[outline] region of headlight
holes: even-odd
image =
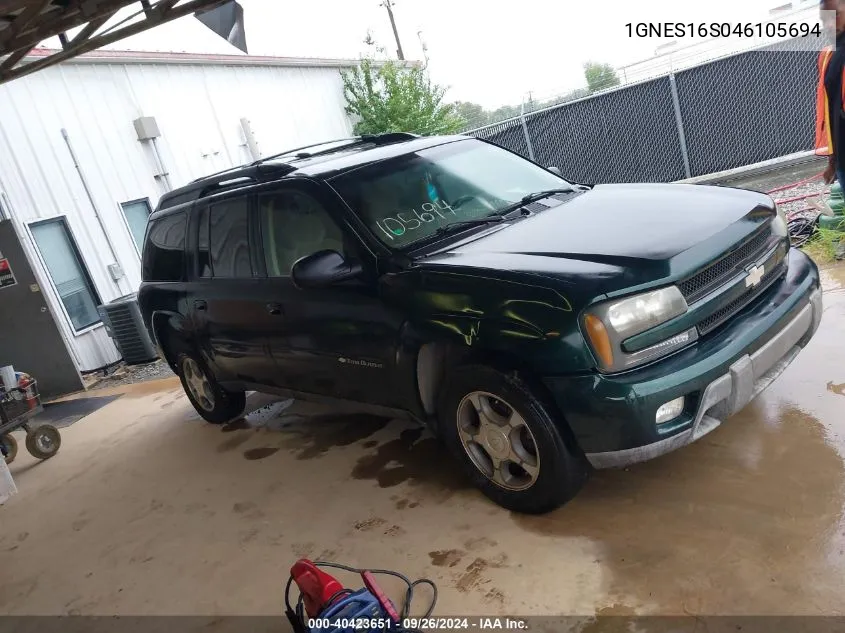
[[[622,348],[623,341],[683,314],[687,311],[687,304],[679,289],[675,285],[658,290],[648,292],[618,301],[612,301],[592,307],[584,318],[584,329],[603,370],[608,372],[621,371],[665,355],[696,340],[698,332],[694,329],[679,334],[648,348],[627,354]]]
[[[788,231],[787,218],[785,212],[776,205],[777,216],[772,221],[771,228],[772,226],[772,233],[779,238],[784,238],[788,237]]]

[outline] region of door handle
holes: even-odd
[[[197,311],[206,311],[207,309],[207,302],[203,300],[195,300],[194,302],[194,306]]]
[[[277,316],[282,315],[283,311],[281,304],[277,303],[267,303],[266,306],[267,311],[270,315]]]

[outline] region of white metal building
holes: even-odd
[[[43,293],[80,372],[118,361],[120,355],[100,322],[95,306],[134,292],[141,281],[140,250],[146,218],[162,193],[198,177],[285,149],[352,135],[338,69],[354,64],[347,60],[306,59],[111,51],[99,51],[0,86],[0,219],[11,218]]]

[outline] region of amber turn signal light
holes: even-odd
[[[605,367],[613,367],[613,353],[610,339],[604,324],[599,318],[591,314],[587,314],[584,321],[588,338],[595,352]]]

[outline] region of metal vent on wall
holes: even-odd
[[[126,364],[134,364],[152,361],[157,358],[157,352],[144,325],[138,303],[136,294],[130,294],[103,305],[98,306],[98,311],[109,335],[115,342]]]

